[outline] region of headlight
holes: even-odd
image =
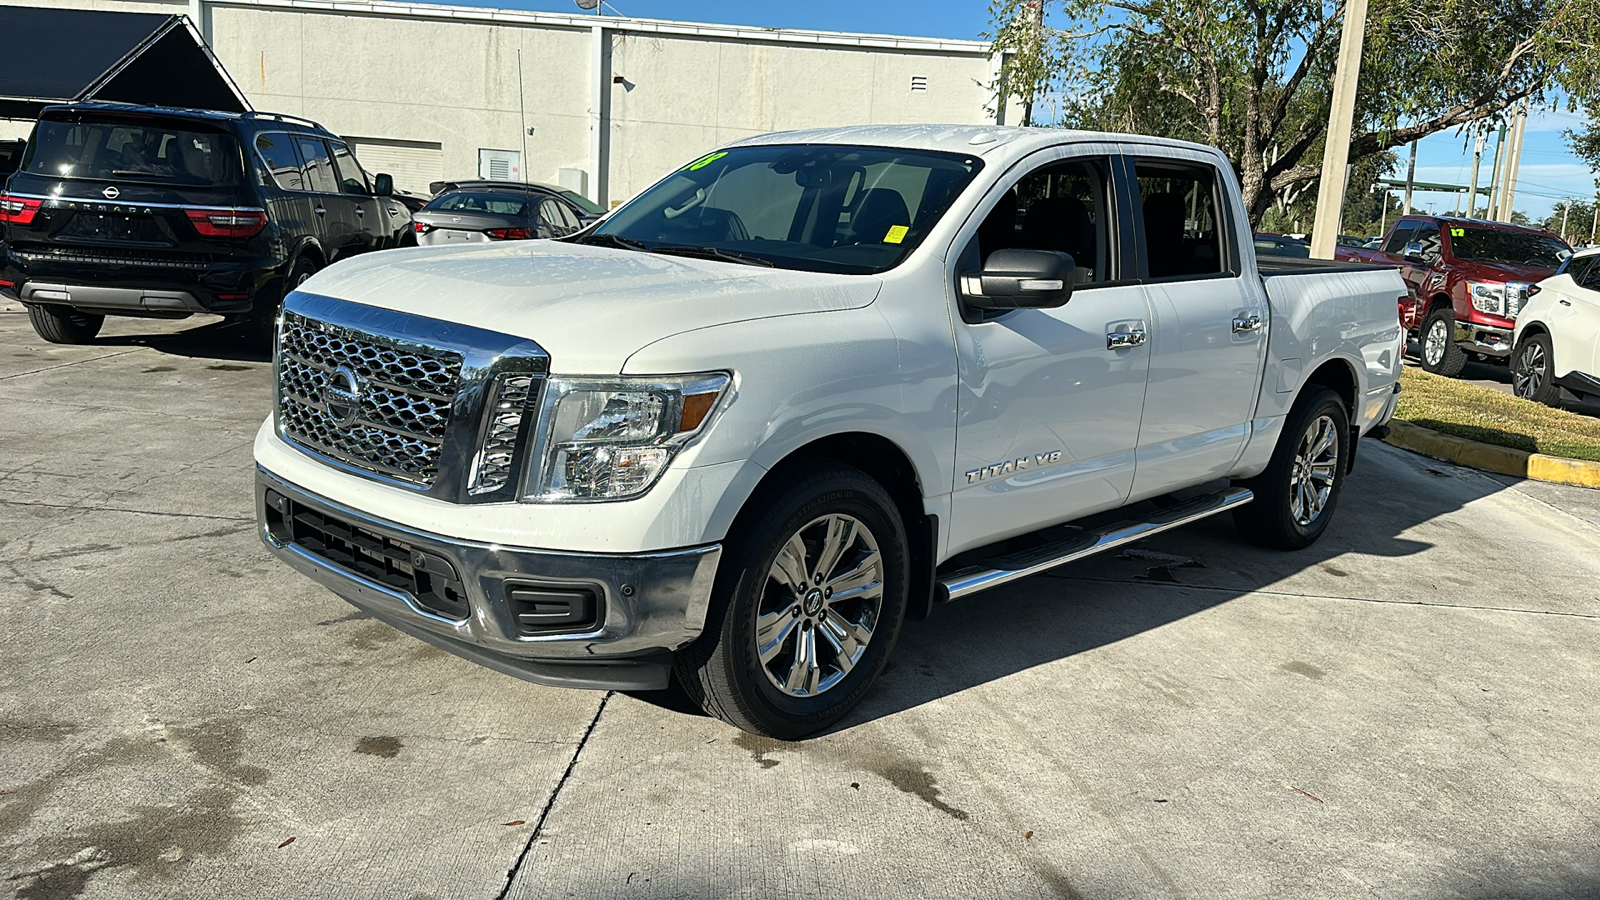
[[[1496,315],[1505,315],[1505,285],[1500,283],[1491,283],[1469,282],[1468,287],[1469,293],[1473,307],[1479,311]]]
[[[698,433],[709,418],[730,378],[724,372],[659,378],[620,378],[600,380],[552,379],[548,384],[539,422],[542,430],[539,451],[531,457],[537,468],[526,481],[531,488],[524,500],[544,502],[604,501],[629,499],[643,494],[653,486],[679,449]]]

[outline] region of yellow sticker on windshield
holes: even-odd
[[[908,226],[900,225],[895,225],[890,228],[884,239],[885,243],[897,244],[901,243],[907,235],[909,230]]]
[[[727,152],[715,152],[702,157],[691,163],[685,167],[685,171],[696,171],[727,155]]]
[[[1451,228],[1450,233],[1452,237],[1462,237],[1466,234],[1464,228]]]

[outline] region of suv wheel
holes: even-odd
[[[1560,390],[1553,380],[1554,372],[1553,346],[1549,335],[1541,332],[1525,335],[1514,352],[1512,358],[1513,387],[1516,396],[1551,406],[1558,406]]]
[[[1252,541],[1274,549],[1295,550],[1309,546],[1319,538],[1330,522],[1342,487],[1351,439],[1348,413],[1342,400],[1329,388],[1315,387],[1302,397],[1289,416],[1266,471],[1243,483],[1255,493],[1255,500],[1235,511],[1235,522],[1241,533]]]
[[[1422,328],[1421,347],[1421,363],[1424,370],[1430,373],[1453,378],[1460,373],[1467,360],[1466,355],[1454,339],[1454,316],[1450,308],[1441,308],[1430,313],[1424,321]]]
[[[753,497],[748,507],[755,515],[730,532],[708,615],[706,634],[678,655],[675,668],[679,685],[708,713],[746,731],[783,740],[797,739],[836,723],[860,702],[885,666],[904,619],[909,578],[907,540],[899,512],[883,487],[860,470],[832,463],[809,463],[778,487]]]
[[[105,316],[84,313],[69,307],[54,305],[26,304],[31,325],[39,336],[48,342],[62,344],[84,344],[92,342],[103,325]]]

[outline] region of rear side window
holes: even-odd
[[[1600,290],[1600,264],[1596,263],[1600,260],[1600,256],[1589,256],[1574,260],[1569,270],[1574,282],[1582,287],[1594,290]]]
[[[1207,166],[1139,161],[1136,166],[1149,276],[1154,279],[1203,277],[1227,272],[1222,245],[1223,222],[1219,213],[1214,170]]]
[[[1418,222],[1405,222],[1396,225],[1394,230],[1382,247],[1383,252],[1397,255],[1402,254],[1406,244],[1414,240],[1414,236],[1418,229]]]
[[[130,181],[192,186],[235,185],[240,181],[240,157],[236,141],[229,134],[188,128],[176,123],[137,119],[111,118],[78,122],[40,120],[24,168],[25,172],[46,176],[115,181]]]
[[[304,163],[304,177],[306,189],[316,192],[327,193],[338,193],[340,189],[335,175],[331,158],[326,145],[320,139],[299,137],[295,141]]]
[[[1438,224],[1429,222],[1422,224],[1411,238],[1409,238],[1409,242],[1420,243],[1422,247],[1422,257],[1431,264],[1439,259],[1441,254],[1441,233]]]
[[[296,151],[293,140],[287,135],[279,133],[264,133],[257,136],[256,141],[257,152],[268,176],[280,189],[298,191],[306,190],[303,171],[303,162]]]

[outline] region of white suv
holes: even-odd
[[[1515,395],[1550,405],[1558,403],[1562,387],[1575,394],[1600,397],[1600,364],[1596,364],[1600,348],[1600,248],[1590,248],[1568,258],[1556,274],[1539,283],[1517,318],[1511,365]]]

